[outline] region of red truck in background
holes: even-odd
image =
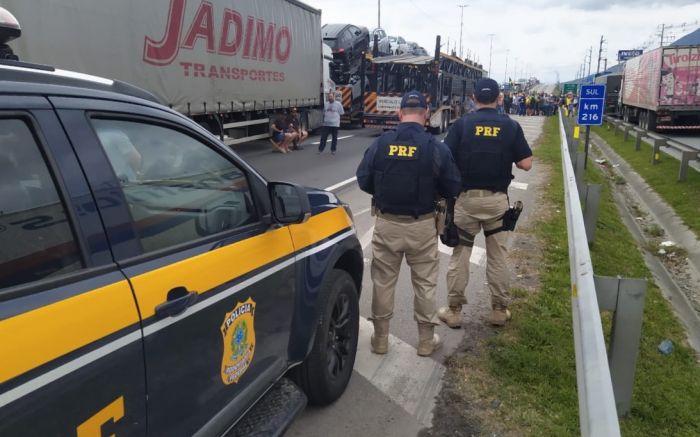
[[[622,81],[622,91],[620,95],[620,112],[625,122],[637,122],[641,128],[652,130],[687,130],[700,128],[700,46],[660,47],[627,61],[624,67]]]

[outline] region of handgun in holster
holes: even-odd
[[[503,231],[514,231],[516,224],[521,213],[523,209],[523,205],[522,201],[518,200],[507,210],[503,217]]]
[[[376,202],[374,197],[372,197],[371,200],[371,205],[370,212],[371,216],[376,216],[377,209],[376,206]]]
[[[441,242],[449,247],[455,247],[460,244],[459,231],[454,221],[454,209],[455,199],[447,199],[446,202],[444,212],[444,224],[439,234]]]

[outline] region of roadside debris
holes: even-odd
[[[674,348],[672,341],[668,339],[666,339],[659,344],[658,349],[659,352],[665,355],[669,355],[673,352]]]

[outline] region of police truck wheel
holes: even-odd
[[[347,272],[337,269],[332,271],[322,287],[320,299],[320,316],[317,324],[313,347],[309,355],[296,371],[297,382],[304,391],[312,405],[328,405],[341,396],[347,386],[353,369],[358,341],[359,319],[358,295],[355,284]]]

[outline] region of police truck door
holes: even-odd
[[[293,303],[294,279],[291,237],[287,227],[271,229],[261,221],[260,198],[266,187],[254,173],[193,126],[183,128],[182,117],[141,106],[105,102],[104,111],[85,114],[81,111],[61,110],[61,115],[66,125],[88,123],[95,136],[80,140],[80,158],[91,162],[90,178],[97,196],[104,191],[119,199],[121,209],[104,215],[109,236],[123,271],[131,282],[142,318],[146,359],[149,434],[160,436],[192,435],[198,431],[210,435],[222,433],[286,368],[291,317],[286,316]]]

